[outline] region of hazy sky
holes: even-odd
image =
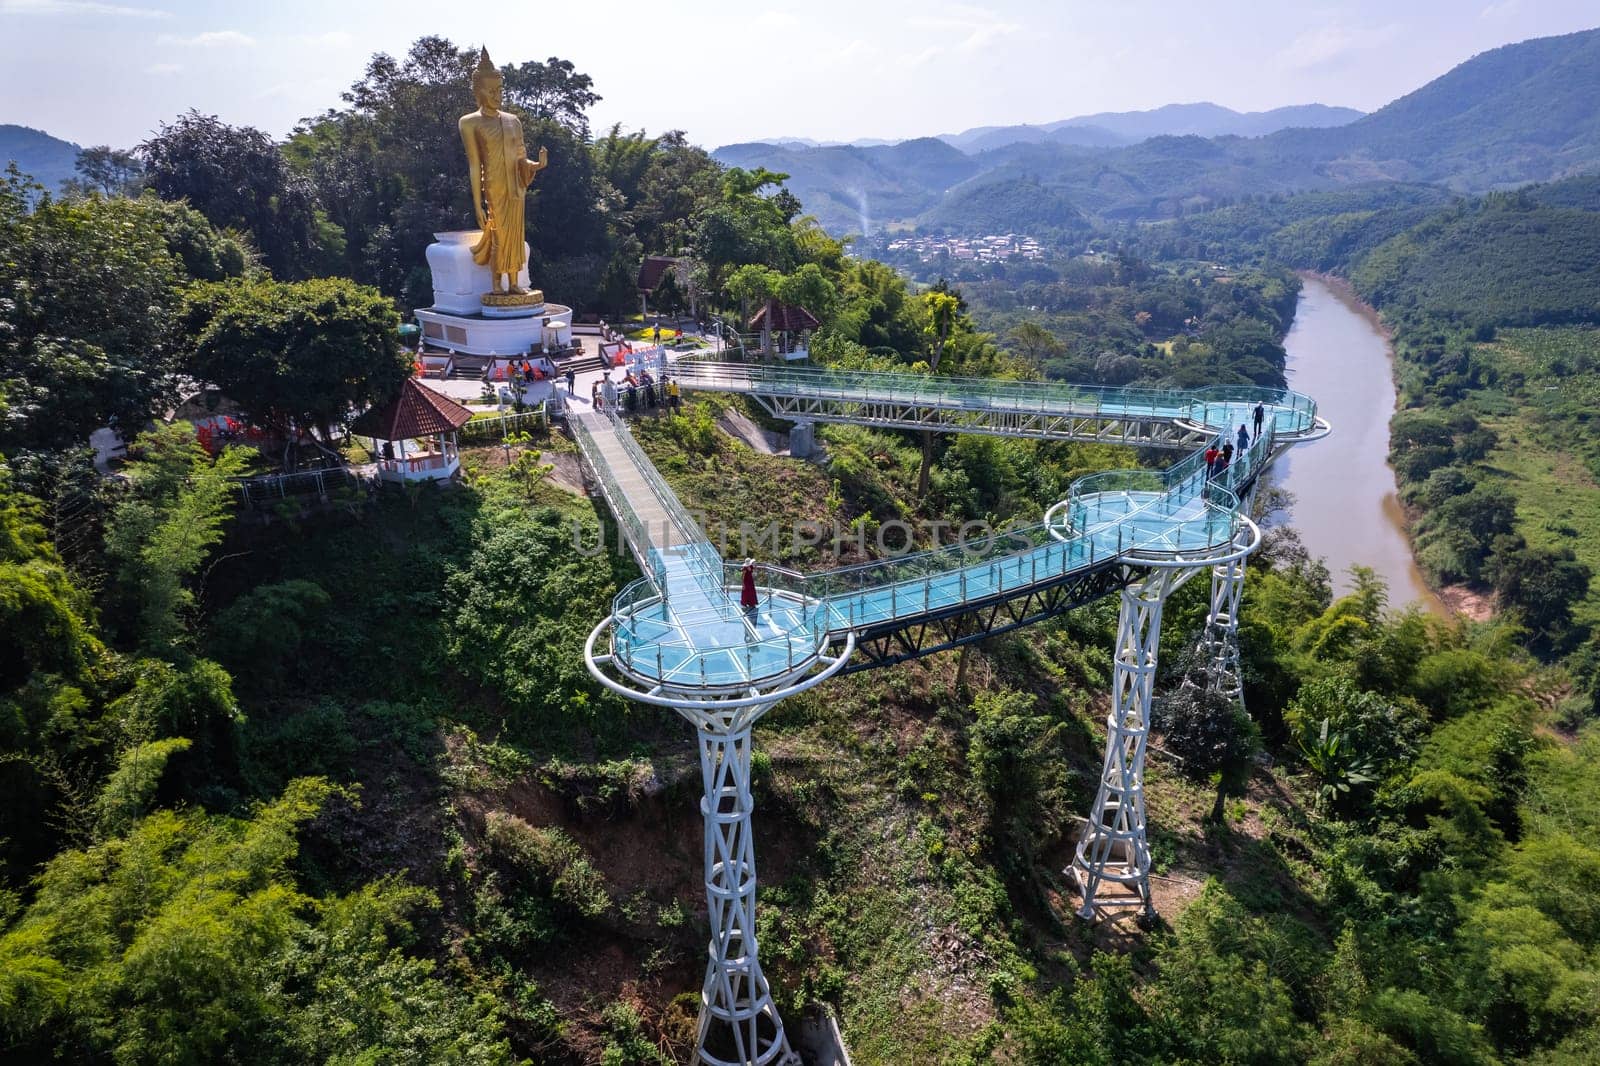
[[[1421,85],[1477,52],[1526,38],[1570,32],[1600,23],[1597,0],[1206,0],[1072,0],[969,3],[812,0],[802,3],[712,0],[577,0],[569,3],[384,0],[267,0],[237,4],[191,0],[0,0],[0,121],[30,125],[83,144],[129,145],[190,106],[282,136],[300,119],[332,107],[374,51],[401,53],[413,38],[435,32],[467,46],[486,43],[499,64],[560,55],[591,75],[604,99],[592,115],[597,128],[618,121],[655,132],[677,127],[705,146],[777,135],[846,140],[955,132],[974,125],[1043,122],[1085,113],[1208,100],[1245,111],[1313,101],[1371,110]]]

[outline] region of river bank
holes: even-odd
[[[1288,385],[1317,399],[1319,413],[1330,421],[1334,432],[1327,440],[1290,451],[1275,480],[1295,498],[1286,511],[1309,552],[1327,562],[1338,594],[1353,588],[1350,566],[1370,567],[1388,584],[1392,606],[1415,604],[1442,615],[1469,605],[1446,604],[1428,585],[1415,561],[1394,473],[1388,464],[1389,425],[1397,403],[1391,341],[1375,310],[1361,301],[1345,280],[1305,272],[1292,326],[1284,339]]]

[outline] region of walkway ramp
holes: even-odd
[[[752,677],[789,669],[813,654],[823,631],[820,610],[797,599],[769,596],[765,610],[749,613],[742,611],[732,590],[738,587],[738,567],[727,565],[646,456],[621,419],[606,413],[580,412],[569,418],[574,438],[645,578],[622,591],[614,604],[615,615],[630,623],[616,633],[621,664],[634,663],[638,673],[664,685],[717,688],[742,684]]]

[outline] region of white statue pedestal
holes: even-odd
[[[535,293],[536,301],[528,305],[488,307],[482,303],[483,295],[492,291],[492,278],[489,268],[475,262],[470,251],[481,231],[454,231],[435,234],[436,243],[428,247],[426,256],[433,280],[434,306],[414,312],[426,342],[431,346],[477,356],[515,356],[540,353],[546,348],[563,348],[571,343],[571,307],[544,302],[541,294]],[[517,278],[518,287],[530,289],[528,271],[525,266]],[[524,263],[529,248],[524,242]]]

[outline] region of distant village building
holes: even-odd
[[[1041,259],[1044,253],[1040,241],[1030,236],[1009,233],[1000,235],[970,236],[923,236],[898,238],[887,243],[887,252],[915,256],[920,262],[931,263],[945,256],[963,262],[996,263],[1016,258]]]

